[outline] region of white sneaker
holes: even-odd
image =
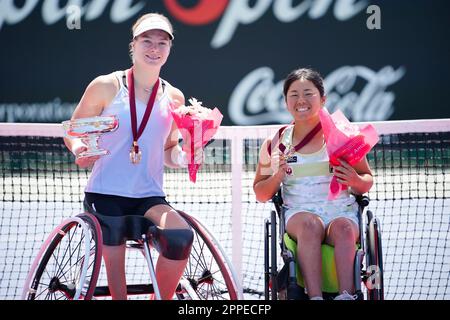
[[[323,297],[319,296],[315,296],[313,297],[312,297],[308,300],[324,300]]]
[[[357,295],[351,295],[346,291],[344,290],[341,294],[335,297],[334,300],[355,300],[357,299]]]

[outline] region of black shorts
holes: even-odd
[[[147,211],[154,206],[162,204],[164,205],[171,206],[165,199],[165,197],[156,197],[134,198],[112,195],[108,195],[95,193],[85,192],[85,206],[87,205],[100,214],[108,216],[114,216],[137,215],[144,216]],[[91,212],[91,209],[84,208],[88,211]]]
[[[149,226],[154,224],[148,219],[142,219],[146,212],[154,206],[162,204],[170,207],[170,204],[162,197],[131,198],[119,196],[85,192],[84,206],[86,211],[95,215],[101,224],[103,243],[106,245],[115,246],[123,244],[127,239],[138,239],[142,233],[145,233]]]

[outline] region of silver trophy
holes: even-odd
[[[109,154],[109,151],[98,147],[98,140],[101,134],[114,131],[118,128],[119,122],[117,116],[112,115],[110,116],[100,116],[70,120],[62,122],[63,128],[67,137],[71,139],[76,138],[80,138],[87,148],[88,149],[77,155],[77,158],[89,157],[94,156],[99,156]]]

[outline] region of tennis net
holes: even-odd
[[[369,194],[371,201],[369,207],[380,220],[382,229],[385,293],[387,299],[450,299],[450,250],[449,246],[450,208],[450,119],[437,120],[378,122],[373,123],[381,135],[380,143],[371,151],[368,158],[375,175],[375,184]],[[19,299],[26,275],[34,256],[50,231],[64,219],[82,212],[83,191],[90,171],[76,167],[72,154],[64,146],[61,126],[57,124],[0,124],[0,194],[1,266],[0,299]],[[207,146],[205,163],[199,171],[196,184],[191,183],[184,169],[166,169],[164,185],[168,200],[175,207],[199,218],[215,236],[225,250],[241,279],[245,297],[253,299],[261,299],[264,291],[263,248],[264,219],[268,217],[272,208],[272,203],[257,203],[252,187],[260,147],[265,138],[273,135],[279,126],[256,126],[250,127],[221,127],[212,142]],[[130,253],[127,257],[127,283],[147,283],[149,279],[144,259]],[[106,275],[102,272],[98,285],[106,285]]]

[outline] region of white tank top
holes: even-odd
[[[348,189],[340,193],[337,199],[330,201],[326,198],[328,197],[329,185],[333,175],[330,168],[326,145],[324,144],[321,149],[316,152],[308,154],[294,153],[287,161],[292,170],[292,174],[285,176],[282,185],[282,196],[284,204],[290,208],[301,207],[318,204],[323,205],[328,204],[349,206],[355,202],[354,196],[349,193]],[[293,126],[289,126],[284,132],[281,141],[286,146],[291,145],[293,130]]]
[[[110,105],[105,108],[101,115],[116,115],[119,120],[119,126],[115,131],[103,134],[99,140],[99,147],[109,150],[110,154],[102,156],[95,162],[85,190],[87,192],[138,198],[153,196],[165,196],[163,189],[164,157],[164,144],[169,134],[173,119],[169,109],[169,98],[167,94],[168,88],[166,87],[161,97],[156,101],[145,129],[138,140],[138,144],[142,154],[142,158],[139,164],[132,164],[129,158],[129,154],[133,139],[132,135],[128,89],[124,85],[122,80],[123,72],[118,70],[115,74],[120,84],[120,89]],[[137,123],[138,128],[141,123],[147,104],[136,99]]]

